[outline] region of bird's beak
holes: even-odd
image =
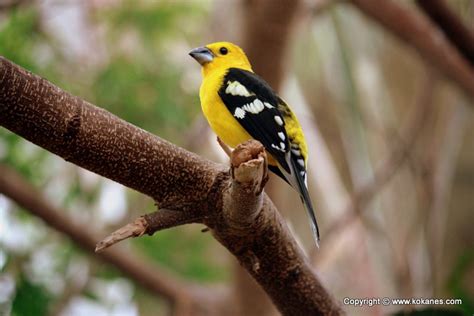
[[[212,61],[214,57],[214,55],[211,50],[210,50],[206,47],[199,47],[190,51],[189,54],[192,57],[200,64],[203,65],[207,63]]]

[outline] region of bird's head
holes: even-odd
[[[251,66],[243,50],[238,46],[229,42],[214,42],[216,43],[209,44],[205,46],[196,48],[190,51],[189,55],[193,57],[202,67],[203,74],[205,75],[217,70],[224,70],[232,67],[239,68],[251,71]]]

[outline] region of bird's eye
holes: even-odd
[[[222,55],[226,55],[228,53],[228,49],[225,47],[221,47],[219,50],[219,51]]]

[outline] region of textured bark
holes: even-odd
[[[257,283],[240,264],[236,263],[235,262],[233,276],[234,296],[236,301],[237,315],[254,316],[271,316],[278,315],[278,313],[268,296]]]
[[[340,314],[341,310],[322,286],[288,230],[284,221],[265,194],[261,201],[263,207],[259,207],[259,198],[254,198],[255,220],[250,223],[236,223],[228,219],[229,208],[239,209],[225,198],[236,181],[224,166],[215,164],[148,133],[116,117],[110,113],[65,92],[48,82],[1,58],[0,63],[0,125],[75,164],[125,185],[154,198],[160,207],[193,214],[194,221],[204,223],[211,229],[214,236],[229,250],[264,289],[281,312],[286,315]],[[254,190],[247,190],[249,199],[256,195]]]
[[[140,237],[145,234],[151,235],[157,231],[182,225],[197,222],[201,219],[202,215],[194,214],[199,212],[179,211],[164,209],[160,209],[159,211],[153,212],[140,217],[134,221],[115,231],[99,242],[97,244],[95,248],[95,252],[100,253],[105,249],[123,240],[133,237]]]
[[[248,226],[245,238],[232,234],[227,227],[220,222],[214,223],[213,228],[217,239],[236,256],[240,263],[265,290],[279,310],[286,315],[323,315],[340,314],[341,312],[328,296],[321,284],[316,278],[307,259],[292,237],[283,219],[279,214],[269,199],[265,196],[263,203],[263,211],[259,213],[252,225]]]
[[[454,46],[445,38],[443,34],[427,17],[397,1],[389,0],[382,1],[376,0],[349,0],[363,12],[375,20],[394,34],[415,48],[420,54],[424,58],[463,89],[466,94],[472,99],[474,98],[474,72],[469,62],[463,58]]]

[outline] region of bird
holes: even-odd
[[[217,42],[193,49],[188,54],[201,65],[202,81],[199,93],[202,111],[211,128],[222,142],[228,146],[234,148],[247,140],[254,139],[260,142],[269,156],[268,163],[270,170],[285,181],[299,194],[310,219],[310,223],[316,244],[319,248],[320,234],[314,210],[307,186],[307,173],[308,151],[302,128],[297,118],[286,102],[281,98],[277,94],[266,81],[253,72],[251,64],[244,51],[238,45],[228,42]]]

